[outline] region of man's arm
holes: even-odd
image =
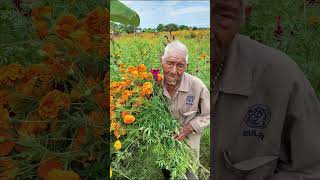
[[[201,92],[199,105],[200,109],[200,113],[194,118],[189,122],[189,123],[197,134],[201,134],[205,128],[207,128],[210,124],[210,95],[208,90],[204,85],[203,88]]]
[[[301,74],[301,78],[297,80],[292,91],[288,105],[286,121],[284,123],[281,148],[279,161],[278,162],[277,171],[275,175],[271,180],[320,180],[320,104],[309,82]]]

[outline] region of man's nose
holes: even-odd
[[[175,73],[176,71],[176,65],[174,65],[172,69],[172,72]]]

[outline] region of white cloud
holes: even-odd
[[[190,14],[193,13],[202,13],[206,12],[209,13],[210,11],[210,7],[185,7],[187,8],[179,9],[178,9],[170,13],[172,15]]]

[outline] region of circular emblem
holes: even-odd
[[[262,129],[266,128],[269,123],[271,119],[271,112],[269,108],[267,106],[258,104],[260,105],[255,105],[251,107],[250,108],[246,115],[246,123],[249,127],[253,128],[257,128]]]

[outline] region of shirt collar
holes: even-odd
[[[177,90],[177,91],[181,92],[179,91],[184,92],[189,92],[190,88],[187,76],[187,73],[184,72],[181,78],[181,81],[179,86]],[[163,92],[165,96],[171,99],[170,95],[167,89],[164,84],[164,79],[161,83],[164,90],[164,92]]]
[[[242,35],[237,34],[233,40],[229,49],[227,58],[225,62],[224,72],[223,73],[220,85],[219,86],[219,91],[220,91],[231,94],[236,94],[245,96],[249,96],[250,93],[251,95],[252,72],[251,71],[248,62],[247,64],[245,59],[249,57],[244,57],[241,47],[245,45],[241,43],[240,38],[244,38],[240,36]]]

